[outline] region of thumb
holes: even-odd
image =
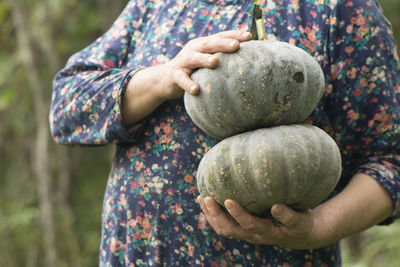
[[[271,213],[273,217],[287,227],[291,228],[292,227],[296,225],[299,221],[300,220],[299,215],[297,212],[283,204],[274,204],[271,209]]]

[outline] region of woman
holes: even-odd
[[[276,226],[268,220],[251,217],[235,201],[227,200],[225,204],[238,223],[233,223],[212,199],[198,199],[195,177],[197,166],[203,154],[218,142],[193,125],[185,110],[182,99],[183,91],[196,94],[200,88],[190,79],[191,72],[198,67],[213,68],[219,64],[215,52],[236,52],[241,43],[250,39],[249,29],[253,0],[154,1],[131,1],[109,31],[87,48],[71,57],[65,68],[55,76],[50,119],[54,140],[61,144],[99,145],[116,142],[117,148],[104,199],[100,265],[105,266],[211,266],[261,266],[340,265],[340,253],[337,242],[342,238],[378,223],[388,224],[399,216],[400,177],[399,140],[399,98],[400,68],[390,28],[375,0],[277,1],[260,1],[266,21],[267,39],[275,38],[301,47],[317,59],[324,71],[326,83],[325,93],[318,106],[307,121],[322,128],[335,139],[341,150],[343,161],[343,172],[340,182],[330,200],[307,212],[296,212],[283,205],[277,204],[272,209],[272,215],[284,225]]]

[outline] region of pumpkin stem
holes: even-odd
[[[258,4],[258,0],[254,0],[253,4],[252,21],[250,29],[250,31],[252,35],[252,39],[255,40],[261,40],[265,38],[266,37],[265,28],[265,23],[260,5]]]

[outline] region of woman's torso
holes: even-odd
[[[102,265],[115,264],[138,266],[156,265],[177,266],[201,265],[208,266],[293,266],[307,265],[318,266],[325,264],[331,266],[340,263],[340,256],[336,245],[311,251],[292,251],[274,246],[258,246],[237,240],[232,240],[216,235],[208,225],[195,199],[198,194],[195,175],[198,164],[204,153],[218,142],[196,127],[186,113],[182,99],[167,101],[145,119],[135,143],[123,144],[118,145],[104,200],[102,244],[100,257]],[[161,64],[175,56],[186,42],[197,37],[232,29],[248,30],[251,21],[252,1],[134,1],[133,10],[143,15],[126,22],[136,29],[128,47],[129,52],[124,65],[128,68]],[[275,38],[300,46],[316,58],[326,73],[330,72],[328,43],[332,8],[330,1],[271,1],[262,4],[265,12],[267,38]],[[329,103],[329,93],[327,92],[308,121],[333,134],[330,118],[335,115],[326,111]]]

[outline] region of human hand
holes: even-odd
[[[175,58],[168,62],[162,65],[162,76],[165,80],[162,87],[159,92],[162,97],[166,100],[181,97],[184,93],[186,91],[192,94],[198,94],[199,86],[189,77],[196,68],[215,68],[218,64],[218,57],[212,54],[219,52],[224,52],[231,53],[237,51],[240,47],[239,43],[251,39],[251,33],[238,30],[233,30],[231,31],[225,31],[213,35],[194,39],[188,42]]]
[[[225,52],[229,53],[237,51],[240,46],[240,42],[246,41],[251,39],[251,33],[238,30],[232,30],[218,33],[210,36],[197,38],[188,42],[175,58],[166,63],[153,66],[142,69],[136,73],[130,80],[123,96],[121,110],[124,125],[132,125],[147,116],[165,101],[181,97],[186,91],[192,94],[197,94],[199,90],[199,86],[190,78],[191,73],[197,68],[215,68],[218,64],[218,57],[212,54],[219,52]]]
[[[207,220],[216,232],[218,234],[226,237],[239,239],[256,244],[280,245],[287,248],[300,249],[308,249],[320,247],[322,244],[318,239],[319,235],[315,232],[317,219],[312,211],[297,212],[282,204],[275,204],[271,209],[272,216],[282,224],[276,225],[272,220],[253,216],[246,211],[234,200],[225,200],[224,204],[230,214],[236,221],[236,222],[229,218],[218,203],[210,197],[207,197],[203,200],[199,195],[198,200]]]

